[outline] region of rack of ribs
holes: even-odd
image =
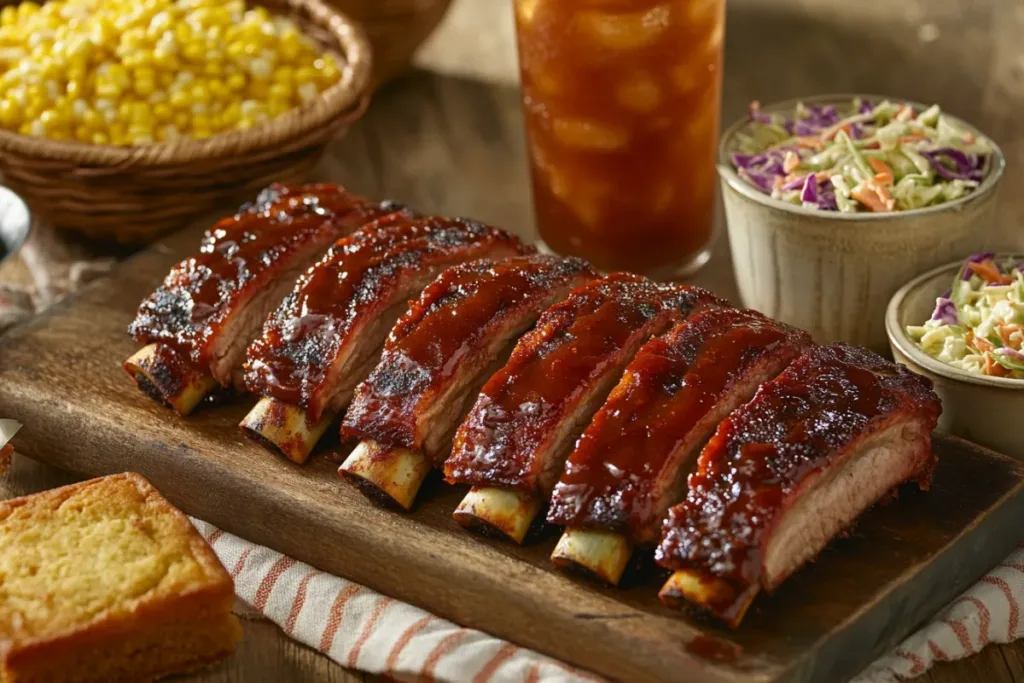
[[[695,310],[709,305],[728,305],[702,289],[677,285],[658,285],[642,277],[626,274],[614,274],[575,289],[568,298],[545,311],[534,329],[518,342],[508,363],[485,384],[475,404],[455,435],[452,453],[443,466],[448,482],[474,485],[453,515],[462,526],[499,533],[520,544],[543,503],[549,495],[577,438],[619,379],[626,364],[651,336],[659,334]]]
[[[254,203],[242,207],[236,215],[221,220],[205,233],[198,253],[174,266],[159,288],[143,301],[128,332],[143,347],[123,364],[142,391],[186,416],[216,385],[241,387],[241,368],[247,346],[267,314],[285,295],[297,276],[331,243],[373,219],[399,210],[393,203],[374,204],[335,185],[284,186],[274,184],[262,192]]]
[[[380,363],[359,388],[342,424],[342,436],[362,440],[339,469],[341,474],[370,496],[409,510],[424,479],[431,469],[443,463],[454,431],[486,379],[506,360],[515,340],[532,325],[546,308],[565,297],[572,289],[598,276],[583,259],[532,255],[501,262],[481,261],[456,267],[442,273],[400,319],[389,336]]]
[[[617,585],[635,545],[652,548],[658,541],[661,522],[669,507],[686,496],[686,478],[698,453],[721,420],[752,397],[760,385],[776,376],[810,344],[810,335],[748,310],[716,308],[695,314],[664,335],[647,342],[626,369],[625,374],[579,440],[553,493],[547,521],[567,528],[551,558],[557,565],[580,567],[610,583]]]
[[[778,377],[762,386],[750,402],[736,410],[723,422],[700,455],[685,501],[671,509],[655,556],[659,564],[675,571],[659,594],[668,605],[680,605],[684,599],[707,609],[735,628],[760,589],[770,592],[857,519],[864,510],[891,495],[901,483],[914,481],[927,490],[936,459],[929,440],[942,407],[929,381],[862,348],[839,343],[811,348]]]
[[[456,264],[483,257],[501,258],[534,251],[508,232],[470,220],[394,215],[370,225],[334,245],[325,256],[299,279],[293,290],[267,320],[260,335],[248,349],[245,378],[247,388],[262,398],[241,423],[242,431],[300,464],[305,461],[335,415],[346,407],[357,384],[367,376],[379,358],[387,334],[409,302],[444,269]]]

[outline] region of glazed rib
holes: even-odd
[[[718,425],[733,409],[750,399],[761,384],[777,375],[811,343],[808,334],[764,317],[755,311],[718,308],[697,313],[662,336],[647,343],[628,366],[623,377],[580,438],[553,493],[547,522],[569,527],[551,558],[558,564],[580,566],[611,583],[618,583],[634,545],[652,546],[657,542],[660,522],[670,506],[685,497],[686,476],[699,450]]]
[[[359,389],[343,423],[342,436],[364,440],[340,469],[344,476],[387,493],[394,476],[391,466],[410,470],[398,460],[415,460],[418,475],[402,486],[396,502],[408,507],[426,472],[444,461],[453,432],[482,384],[507,356],[513,341],[535,322],[544,309],[567,295],[574,287],[597,277],[588,264],[580,259],[535,255],[499,262],[481,261],[449,269],[433,282],[392,329],[380,363]],[[373,464],[372,473],[364,468]]]
[[[334,414],[348,404],[355,386],[366,377],[376,362],[390,328],[406,308],[408,299],[428,284],[438,273],[451,265],[486,256],[499,258],[530,251],[517,238],[502,230],[464,219],[426,218],[395,216],[371,225],[339,242],[298,281],[297,285],[265,323],[261,336],[249,347],[245,378],[248,390],[265,397],[241,424],[244,430],[280,448],[291,459],[303,462]]]
[[[450,483],[468,483],[481,488],[471,491],[454,516],[464,526],[482,525],[521,542],[540,505],[551,492],[573,444],[620,377],[625,366],[645,341],[687,315],[694,307],[725,304],[705,290],[677,285],[659,285],[639,276],[617,273],[575,289],[566,300],[554,305],[542,315],[535,329],[520,339],[508,363],[485,384],[471,411],[456,433],[452,453],[445,463],[445,475]]]
[[[677,571],[661,590],[662,601],[676,605],[682,597],[705,607],[734,627],[760,588],[770,592],[874,504],[900,484],[916,480],[921,489],[927,489],[935,462],[929,438],[942,408],[929,381],[866,350],[838,343],[810,349],[776,379],[762,386],[752,401],[730,414],[701,453],[685,502],[671,509],[656,556],[660,565]]]
[[[393,203],[373,204],[334,185],[287,186],[273,185],[262,193],[254,204],[243,207],[234,216],[221,220],[206,232],[198,254],[175,265],[160,287],[144,301],[128,331],[138,343],[149,345],[124,365],[142,389],[187,414],[214,384],[241,386],[241,368],[246,346],[257,332],[267,313],[282,299],[300,272],[335,240],[371,220],[398,209]]]

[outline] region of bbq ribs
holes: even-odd
[[[729,412],[749,399],[762,383],[776,376],[811,343],[808,334],[767,318],[755,311],[718,308],[697,313],[663,336],[646,343],[626,369],[625,374],[579,440],[553,495],[547,521],[569,528],[552,557],[557,564],[581,566],[613,584],[618,582],[633,545],[652,546],[658,542],[661,521],[669,507],[683,499],[686,492],[686,477],[698,451]]]
[[[618,380],[623,369],[643,343],[690,313],[693,309],[726,304],[705,290],[677,285],[660,285],[641,277],[627,274],[614,274],[575,289],[566,300],[553,305],[540,318],[535,328],[518,342],[508,363],[485,384],[472,410],[457,431],[452,452],[444,467],[447,481],[483,487],[471,491],[454,515],[461,524],[497,531],[520,543],[542,502],[549,495],[577,438]]]
[[[442,464],[457,424],[472,404],[481,385],[507,359],[513,342],[536,321],[543,310],[569,293],[575,287],[597,277],[589,265],[581,259],[536,255],[513,258],[502,262],[479,261],[451,268],[440,275],[396,324],[388,338],[380,363],[360,386],[342,424],[342,436],[363,440],[341,467],[341,473],[366,491],[383,494],[408,509],[427,471]]]
[[[137,343],[148,345],[125,363],[125,368],[146,393],[187,415],[214,385],[241,387],[241,370],[247,344],[257,333],[265,317],[288,291],[297,276],[331,243],[374,218],[396,211],[393,203],[374,204],[335,185],[286,186],[272,185],[251,205],[243,207],[234,216],[223,219],[205,233],[198,254],[176,265],[155,292],[142,302],[129,331]]]
[[[366,377],[378,359],[386,337],[393,324],[406,309],[408,301],[446,267],[485,256],[499,258],[533,251],[505,231],[469,220],[405,215],[392,215],[369,225],[334,245],[295,285],[293,290],[265,323],[261,336],[249,347],[245,378],[249,391],[264,397],[242,423],[242,430],[279,449],[295,462],[303,462],[335,414],[347,405],[357,384]]]
[[[762,386],[750,402],[734,411],[720,426],[700,456],[685,501],[671,509],[655,556],[660,565],[677,571],[660,592],[665,603],[676,604],[682,597],[703,606],[731,625],[737,625],[759,588],[770,592],[858,518],[860,514],[903,483],[915,481],[921,489],[927,489],[935,462],[930,437],[942,407],[928,380],[863,348],[838,343],[810,348],[780,376]]]

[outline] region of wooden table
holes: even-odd
[[[1018,192],[1024,177],[1024,69],[1024,3],[1019,0],[870,0],[856,4],[821,0],[729,0],[724,121],[741,115],[749,99],[774,100],[821,92],[872,92],[897,94],[923,102],[937,101],[954,113],[978,124],[1001,144],[1010,162],[1000,212],[1004,242],[1024,246],[1024,193]],[[342,140],[333,145],[317,176],[345,183],[368,196],[397,198],[425,211],[476,217],[532,236],[532,218],[527,191],[518,95],[513,87],[483,83],[475,78],[417,71],[381,91],[366,117]],[[182,679],[206,683],[234,681],[353,681],[379,678],[346,670],[325,657],[286,638],[271,622],[244,621],[245,639],[235,657],[207,673]],[[450,23],[436,38],[420,62],[510,82],[513,67],[507,7],[492,0],[461,0]],[[964,661],[939,665],[917,681],[999,683],[1024,682],[1024,641],[1009,646],[993,646]],[[16,455],[11,472],[0,480],[0,499],[69,483],[73,477]],[[727,296],[736,296],[725,243],[721,240],[710,263],[696,280]],[[475,29],[494,39],[473,43],[478,59],[464,53],[465,40]],[[0,268],[0,281],[24,278],[16,263]]]

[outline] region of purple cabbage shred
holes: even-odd
[[[946,325],[954,325],[958,323],[958,316],[955,304],[948,297],[940,297],[936,299],[936,306],[931,319],[938,321]]]
[[[920,154],[926,158],[941,177],[948,180],[969,180],[980,182],[984,176],[983,168],[984,160],[973,154],[969,154],[953,148],[943,148],[931,151],[921,151]]]
[[[802,202],[806,203],[817,204],[819,199],[818,194],[818,186],[816,174],[812,172],[806,178],[800,196]]]

